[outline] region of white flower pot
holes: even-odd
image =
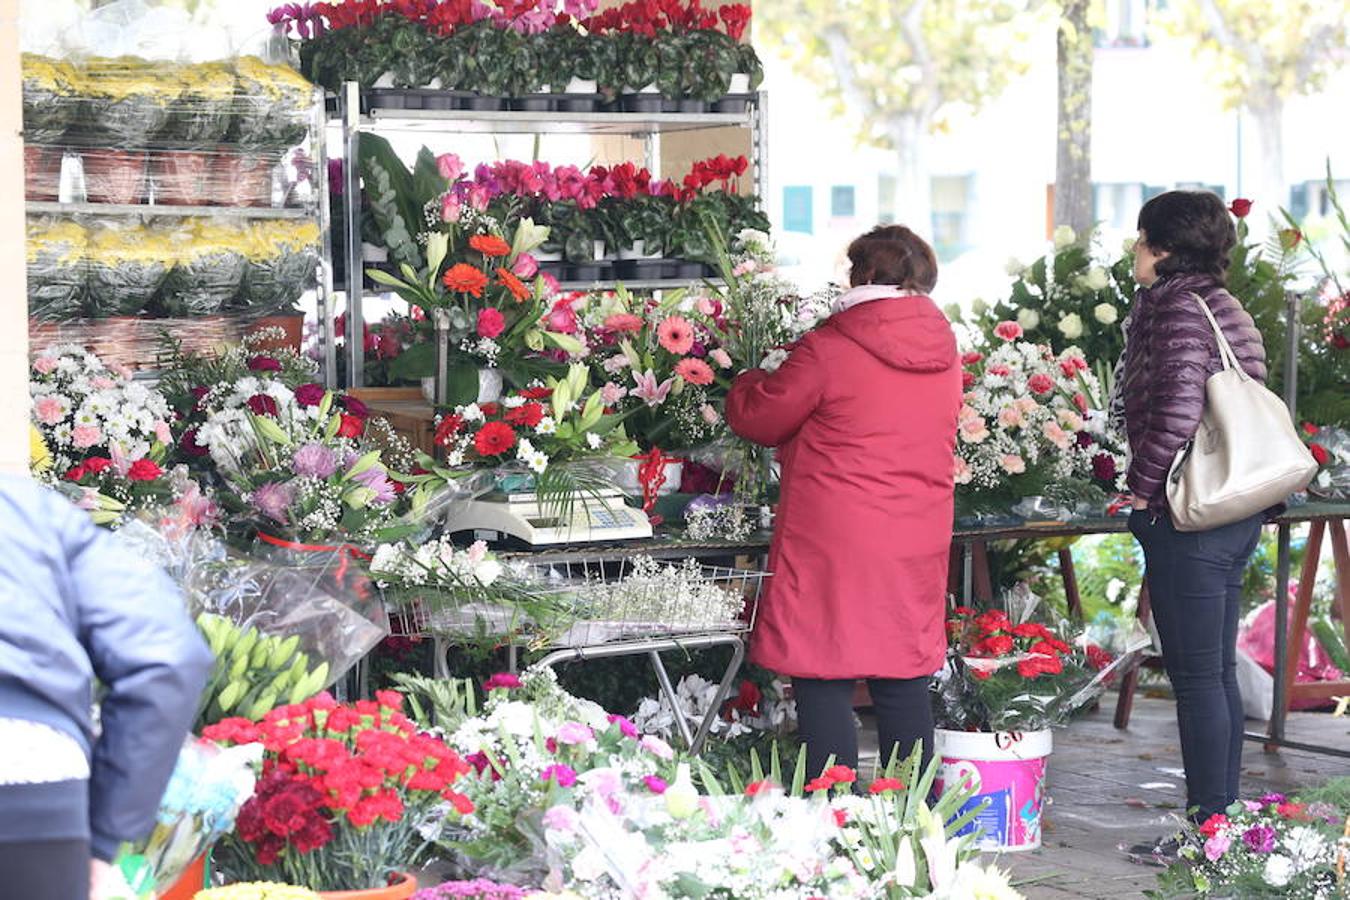
[[[640,459],[621,459],[609,461],[615,475],[614,485],[630,496],[641,497],[644,491],[638,474],[644,461]],[[678,491],[681,484],[684,460],[680,459],[671,459],[666,461],[663,468],[664,482],[656,491],[656,496],[666,496]]]
[[[605,240],[595,240],[593,243],[593,259],[597,261],[606,259],[606,251],[607,249]]]
[[[374,88],[394,88],[394,76],[392,72],[387,71],[378,77],[371,86]]]
[[[646,252],[645,240],[638,240],[633,242],[632,246],[620,248],[616,251],[618,260],[643,260],[660,258],[661,254],[649,253]]]
[[[534,257],[537,262],[552,262],[561,261],[563,257],[561,252],[547,252],[537,249],[529,252]]]
[[[385,262],[388,260],[388,252],[387,248],[366,243],[362,243],[362,255],[363,261],[368,263]]]
[[[429,89],[438,90],[443,87],[443,82],[440,76],[436,76],[430,80],[427,86]]]
[[[500,371],[491,367],[483,367],[478,370],[479,384],[478,395],[475,402],[479,403],[498,402],[503,394],[504,383]],[[426,377],[421,379],[422,394],[428,403],[435,403],[435,377]]]
[[[988,799],[988,806],[962,833],[972,832],[977,826],[983,832],[976,845],[982,850],[1001,851],[1020,851],[1038,849],[1041,845],[1041,824],[1046,767],[1053,748],[1052,733],[1049,729],[1029,732],[965,732],[936,729],[935,753],[942,762],[935,789],[939,794],[947,784],[965,780],[972,785],[976,795],[960,810],[972,809]]]
[[[597,82],[593,80],[574,78],[567,83],[564,93],[577,95],[588,94],[594,94],[598,92]]]
[[[729,88],[729,93],[734,94],[746,94],[750,93],[750,78],[749,74],[740,73],[732,75]]]

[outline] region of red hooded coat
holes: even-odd
[[[953,519],[953,454],[963,385],[955,340],[945,316],[927,296],[905,296],[867,302],[834,315],[799,343],[777,373],[753,370],[738,377],[726,402],[726,421],[736,433],[757,443],[777,447],[783,479],[765,589],[751,643],[751,660],[784,675],[818,678],[909,678],[929,675],[941,668],[946,646],[944,626],[947,571]]]

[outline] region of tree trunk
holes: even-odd
[[[1063,5],[1057,40],[1058,94],[1057,150],[1054,204],[1055,226],[1068,225],[1081,237],[1087,235],[1094,225],[1094,214],[1091,175],[1091,108],[1094,50],[1094,42],[1088,19],[1090,0],[1067,0]]]
[[[932,204],[931,179],[927,162],[926,143],[929,129],[926,118],[917,114],[898,116],[891,129],[893,144],[897,152],[898,164],[896,187],[896,223],[905,225],[927,240],[932,240],[934,231]]]
[[[1258,204],[1255,215],[1248,221],[1253,234],[1260,235],[1266,233],[1270,216],[1280,220],[1280,208],[1289,206],[1288,186],[1284,171],[1283,148],[1283,100],[1272,95],[1251,99],[1248,108],[1255,122],[1260,156],[1256,177],[1247,196]]]

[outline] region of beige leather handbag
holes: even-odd
[[[1224,368],[1207,379],[1204,411],[1195,437],[1179,451],[1169,473],[1166,492],[1174,526],[1179,531],[1204,531],[1236,522],[1285,501],[1290,494],[1306,487],[1317,472],[1317,463],[1299,437],[1283,401],[1244,371],[1204,299],[1193,294],[1214,330]]]

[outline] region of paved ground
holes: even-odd
[[[1096,712],[1055,733],[1055,748],[1048,771],[1051,802],[1043,821],[1043,847],[1037,851],[1003,855],[998,864],[1012,870],[1016,882],[1030,900],[1058,900],[1070,897],[1104,898],[1137,897],[1154,884],[1157,870],[1133,864],[1118,851],[1118,844],[1154,838],[1169,829],[1185,800],[1173,702],[1139,696],[1128,731],[1117,731],[1113,725],[1114,695],[1110,695]],[[1244,751],[1243,794],[1256,796],[1268,790],[1286,792],[1350,773],[1350,760],[1289,750],[1267,755],[1261,745],[1249,742]],[[1337,719],[1325,714],[1291,714],[1287,730],[1288,739],[1350,749],[1350,718]],[[1248,731],[1265,731],[1261,723],[1248,720]]]

